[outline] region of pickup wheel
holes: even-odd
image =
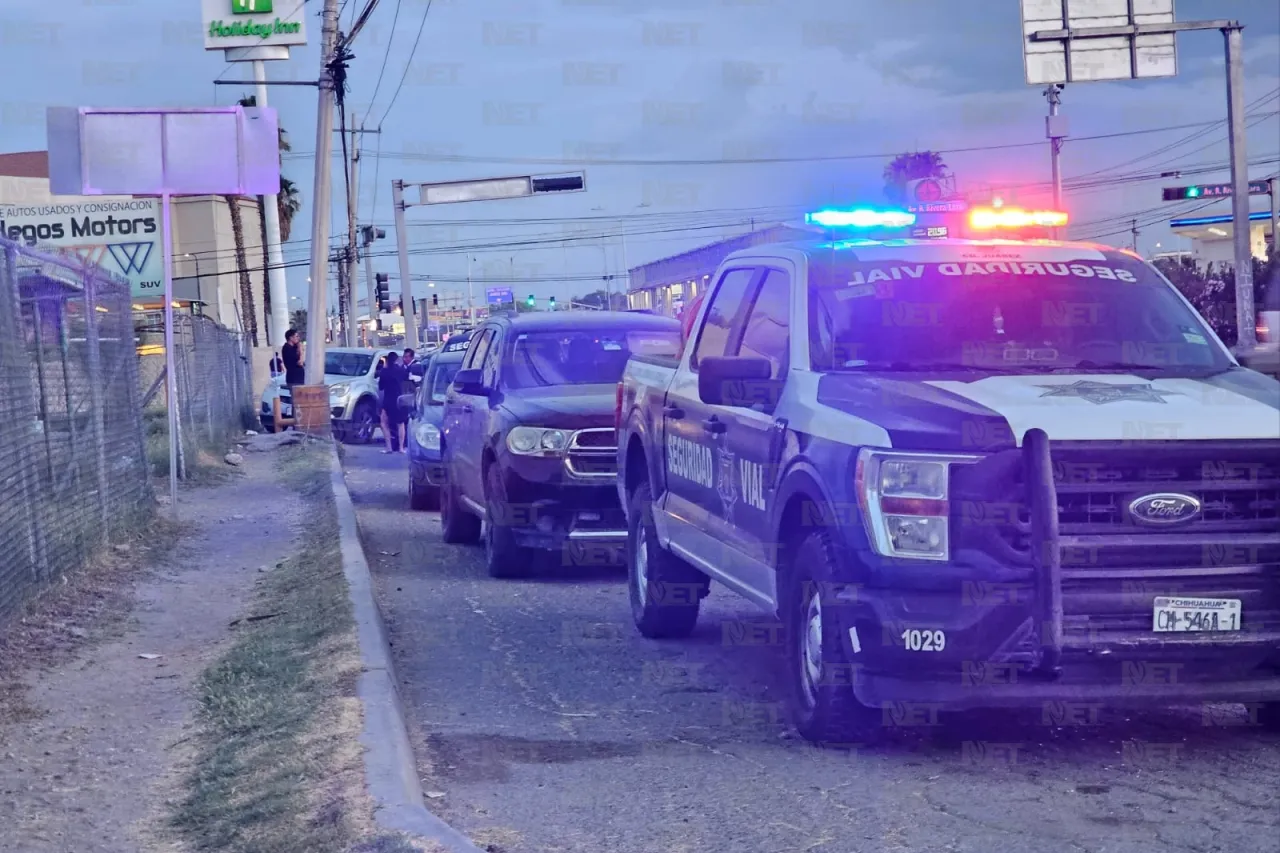
[[[341,426],[339,438],[343,443],[352,444],[366,444],[371,442],[378,423],[378,414],[374,402],[370,399],[363,399],[357,403],[350,422]]]
[[[1259,724],[1267,731],[1276,733],[1280,733],[1280,702],[1269,702],[1264,704],[1259,708],[1258,717]]]
[[[487,568],[491,577],[501,579],[515,579],[528,577],[532,570],[534,557],[533,550],[519,546],[504,519],[507,507],[505,491],[499,466],[495,463],[489,465],[485,475],[487,517],[484,524],[484,543]]]
[[[660,546],[653,520],[650,487],[647,482],[636,487],[631,499],[627,555],[629,596],[634,622],[641,635],[651,639],[687,637],[693,630],[699,614],[701,599],[708,593],[709,581],[704,575]]]
[[[793,552],[788,578],[783,590],[784,602],[782,611],[786,653],[786,671],[793,721],[800,734],[813,743],[830,746],[849,746],[863,740],[878,727],[878,713],[857,701],[853,688],[856,670],[846,655],[836,610],[840,605],[827,594],[825,579],[832,577],[835,562],[828,534],[824,531],[815,531],[804,538]]]
[[[479,540],[481,531],[481,520],[463,508],[457,494],[457,487],[450,483],[441,487],[440,507],[443,542],[454,544],[474,544]]]

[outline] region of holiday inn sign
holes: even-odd
[[[205,34],[205,47],[209,50],[224,50],[231,48],[270,46],[293,46],[306,44],[305,23],[305,0],[202,0]]]

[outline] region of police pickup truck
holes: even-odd
[[[739,250],[721,264],[679,359],[632,357],[617,390],[619,493],[627,512],[630,599],[637,629],[649,638],[689,635],[713,579],[780,619],[794,724],[812,742],[855,742],[905,709],[1033,706],[1050,718],[1062,708],[1244,702],[1256,723],[1280,726],[1280,382],[1241,367],[1178,291],[1138,255],[1090,244],[1000,240],[817,240]]]

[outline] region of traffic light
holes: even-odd
[[[432,306],[438,308],[439,303],[438,300],[438,294],[432,294]]]
[[[379,314],[385,314],[390,312],[391,308],[389,289],[389,275],[386,273],[377,273],[375,276],[377,305]]]
[[[532,293],[527,296],[526,304],[530,308],[535,308],[535,297]]]
[[[362,226],[362,236],[364,245],[368,246],[377,239],[384,239],[386,235],[385,229],[376,228],[369,226]]]
[[[556,306],[555,297],[551,296],[549,299],[549,310],[554,311],[556,310]]]

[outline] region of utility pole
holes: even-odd
[[[1139,232],[1137,220],[1133,219],[1131,222],[1132,244],[1132,249],[1136,254],[1138,251],[1138,242]]]
[[[468,313],[468,321],[470,325],[474,326],[475,321],[473,288],[472,279],[472,269],[471,264],[476,259],[468,254],[467,267]]]
[[[1271,212],[1272,251],[1275,257],[1280,257],[1280,176],[1269,179],[1269,185]]]
[[[347,203],[348,211],[348,243],[346,253],[347,267],[345,277],[346,282],[344,312],[344,340],[347,346],[355,346],[356,318],[354,289],[358,280],[357,211],[359,195],[358,182],[360,155],[359,151],[360,137],[357,131],[357,122],[353,113],[351,124],[350,152],[351,156]]]
[[[405,206],[403,198],[404,181],[393,179],[392,184],[394,212],[402,298],[407,308],[403,313],[405,332],[405,346],[417,349],[418,344],[417,325],[414,308],[407,250],[407,230],[405,222]]]
[[[305,382],[311,386],[324,386],[328,266],[326,252],[329,240],[330,194],[332,158],[334,97],[335,91],[333,72],[331,67],[337,41],[339,17],[339,0],[324,0],[322,27],[321,64],[319,83],[314,185],[312,194],[313,218],[311,240],[311,282],[308,303],[308,323],[305,359]]]
[[[1250,206],[1245,118],[1243,57],[1242,52],[1242,26],[1235,24],[1222,28],[1226,51],[1230,171],[1232,188],[1233,230],[1238,338],[1236,347],[1241,350],[1252,349],[1257,346],[1253,272],[1253,260],[1250,237]]]
[[[1051,152],[1051,174],[1054,210],[1062,210],[1062,184],[1060,158],[1064,140],[1068,134],[1066,118],[1059,113],[1061,91],[1065,88],[1063,84],[1052,84],[1043,91],[1048,100],[1049,112],[1046,121],[1046,137],[1050,140]],[[1060,230],[1056,227],[1052,229],[1053,240],[1061,239]]]

